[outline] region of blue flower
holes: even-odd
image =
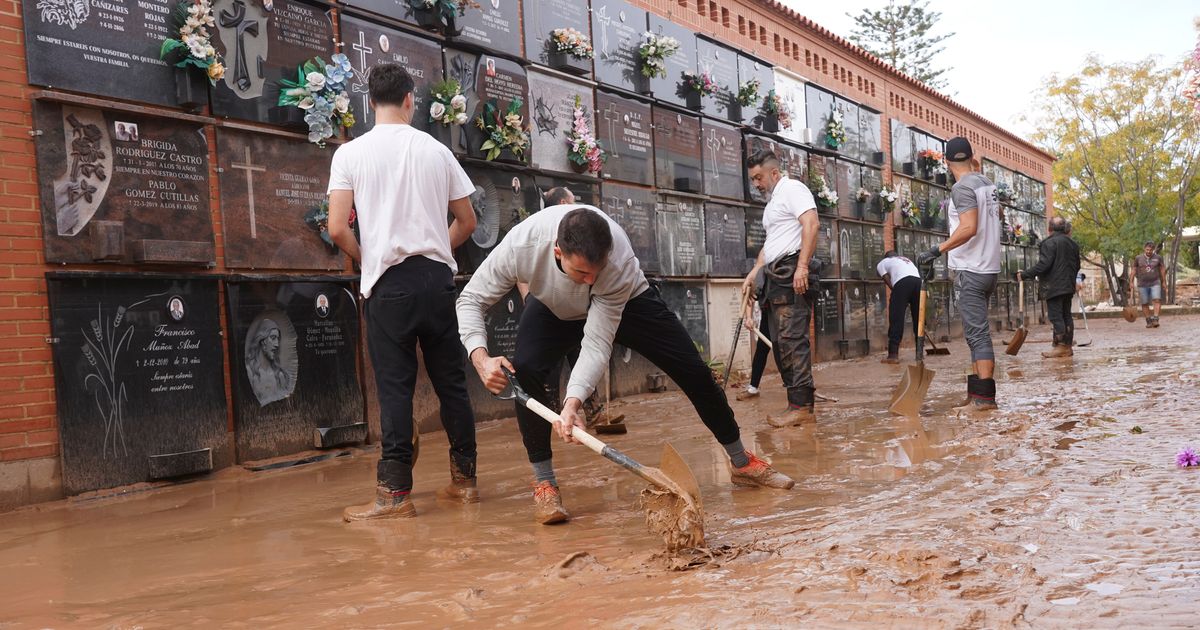
[[[342,69],[349,76],[353,76],[353,69],[350,61],[346,55],[342,53],[336,53],[331,57],[331,61]]]
[[[347,78],[347,72],[339,66],[331,65],[325,65],[327,84],[332,87],[332,84],[339,84]]]

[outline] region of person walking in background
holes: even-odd
[[[947,142],[945,157],[954,181],[948,213],[950,236],[947,240],[920,254],[917,261],[920,266],[929,265],[944,253],[948,253],[948,265],[953,275],[953,284],[966,339],[971,352],[974,373],[967,377],[968,402],[964,410],[989,410],[997,408],[995,381],[993,377],[995,357],[988,314],[989,301],[996,288],[1001,266],[1001,211],[994,184],[979,172],[980,165],[967,138],[955,137]]]
[[[386,63],[373,66],[368,79],[369,98],[376,116],[372,130],[338,148],[332,159],[329,186],[329,230],[332,240],[362,266],[360,290],[363,295],[368,345],[378,392],[382,438],[375,502],[344,510],[345,521],[416,516],[409,494],[413,485],[413,398],[418,366],[416,348],[419,341],[427,373],[441,405],[441,420],[449,438],[451,483],[440,491],[440,496],[465,502],[477,502],[475,420],[466,387],[466,354],[458,339],[454,276],[457,269],[452,250],[464,243],[476,227],[476,217],[469,198],[476,188],[449,150],[427,134],[411,126],[414,107],[414,80],[400,64]],[[356,209],[362,240],[361,249],[348,223],[352,207]],[[454,218],[447,228],[447,210]]]
[[[1161,310],[1162,290],[1166,283],[1166,266],[1161,256],[1155,252],[1156,245],[1152,240],[1144,243],[1143,253],[1135,258],[1134,266],[1130,273],[1130,283],[1136,281],[1142,310],[1146,320],[1146,328],[1158,328]],[[1153,307],[1153,315],[1151,315],[1151,303]]]
[[[1034,266],[1026,270],[1017,272],[1017,282],[1030,278],[1039,278],[1039,295],[1046,303],[1048,316],[1054,329],[1052,350],[1042,353],[1043,358],[1059,358],[1072,356],[1074,328],[1072,308],[1080,267],[1079,245],[1066,233],[1068,224],[1064,218],[1056,216],[1049,220],[1050,236],[1041,242],[1039,249],[1039,260]]]
[[[750,379],[746,389],[736,395],[736,400],[741,401],[749,400],[758,397],[760,393],[759,387],[764,373],[767,361],[771,354],[771,347],[755,334],[755,349],[752,359]],[[753,321],[753,302],[749,308],[750,312],[746,319],[748,323],[747,328],[752,335],[756,329],[765,337],[769,339],[771,334],[769,309],[769,305],[759,300],[760,317],[757,325]]]
[[[897,364],[899,360],[899,348],[903,335],[906,307],[911,317],[914,340],[918,330],[919,307],[922,282],[918,268],[908,259],[893,251],[888,251],[877,265],[877,273],[887,282],[891,289],[889,304],[888,355],[880,362],[888,364]]]

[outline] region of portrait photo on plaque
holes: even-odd
[[[288,316],[280,310],[268,310],[253,320],[248,329],[244,349],[245,372],[252,391],[261,407],[289,397],[294,389],[298,372],[298,358],[296,350],[296,330]]]

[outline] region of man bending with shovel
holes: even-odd
[[[948,212],[950,236],[947,240],[920,254],[917,261],[920,266],[928,265],[948,251],[948,265],[951,270],[966,339],[971,352],[974,371],[967,379],[968,401],[965,410],[989,410],[997,408],[994,375],[995,357],[988,316],[988,303],[996,288],[1001,266],[1001,211],[994,184],[977,171],[979,164],[967,139],[958,136],[947,142],[945,156],[955,183],[951,190],[951,201]]]
[[[572,428],[586,426],[581,408],[607,369],[614,340],[642,354],[677,383],[731,459],[733,484],[788,489],[795,483],[742,446],[738,424],[722,390],[699,355],[685,328],[647,281],[624,230],[599,209],[582,204],[567,204],[546,208],[514,226],[473,275],[456,302],[461,340],[487,389],[499,395],[509,383],[503,369],[514,370],[521,388],[546,405],[544,382],[571,348],[582,347],[572,372],[556,427],[560,437],[573,443]],[[524,405],[517,404],[518,424],[534,475],[535,520],[543,524],[557,523],[570,518],[563,505],[552,463],[551,425]],[[528,295],[518,329],[513,365],[505,357],[488,355],[484,312],[518,283],[528,284]]]

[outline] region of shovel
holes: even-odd
[[[1024,290],[1025,282],[1021,279],[1018,283],[1019,302],[1022,306],[1020,317],[1020,323],[1012,338],[1008,344],[1005,353],[1016,357],[1027,338],[1028,332],[1025,324],[1027,307],[1024,298]]]
[[[1123,317],[1127,322],[1131,323],[1137,320],[1137,310],[1133,303],[1133,283],[1130,281],[1130,295],[1123,310]]]
[[[726,388],[738,345],[745,317],[745,312],[747,308],[747,300],[749,293],[743,290],[739,311],[740,314],[736,324],[733,340],[728,358],[726,362],[721,385],[723,390]]]
[[[928,293],[927,284],[923,282],[920,296],[918,330],[915,340],[916,346],[916,364],[907,366],[899,384],[893,391],[889,411],[894,414],[919,419],[921,405],[936,372],[924,367],[924,351],[926,308]]]
[[[646,511],[647,526],[653,531],[662,535],[669,551],[700,547],[704,545],[703,514],[698,484],[690,468],[669,443],[664,445],[659,468],[644,466],[623,453],[576,426],[572,430],[572,437],[596,453],[634,473],[653,486],[642,492],[642,503]],[[494,396],[503,400],[515,400],[551,423],[560,423],[559,415],[528,395],[517,382],[514,374],[506,368],[502,368],[509,382],[508,388]]]
[[[940,347],[937,346],[928,333],[924,334],[924,338],[932,347],[925,351],[927,355],[932,356],[936,355],[941,356],[950,355],[950,352],[948,348]],[[938,308],[933,328],[936,330],[940,324],[942,309]]]
[[[1077,294],[1078,299],[1081,311],[1081,314],[1086,331],[1088,335],[1088,341],[1084,343],[1075,344],[1079,347],[1086,347],[1092,345],[1094,340],[1090,332],[1088,325],[1084,303],[1082,301],[1082,297]]]

